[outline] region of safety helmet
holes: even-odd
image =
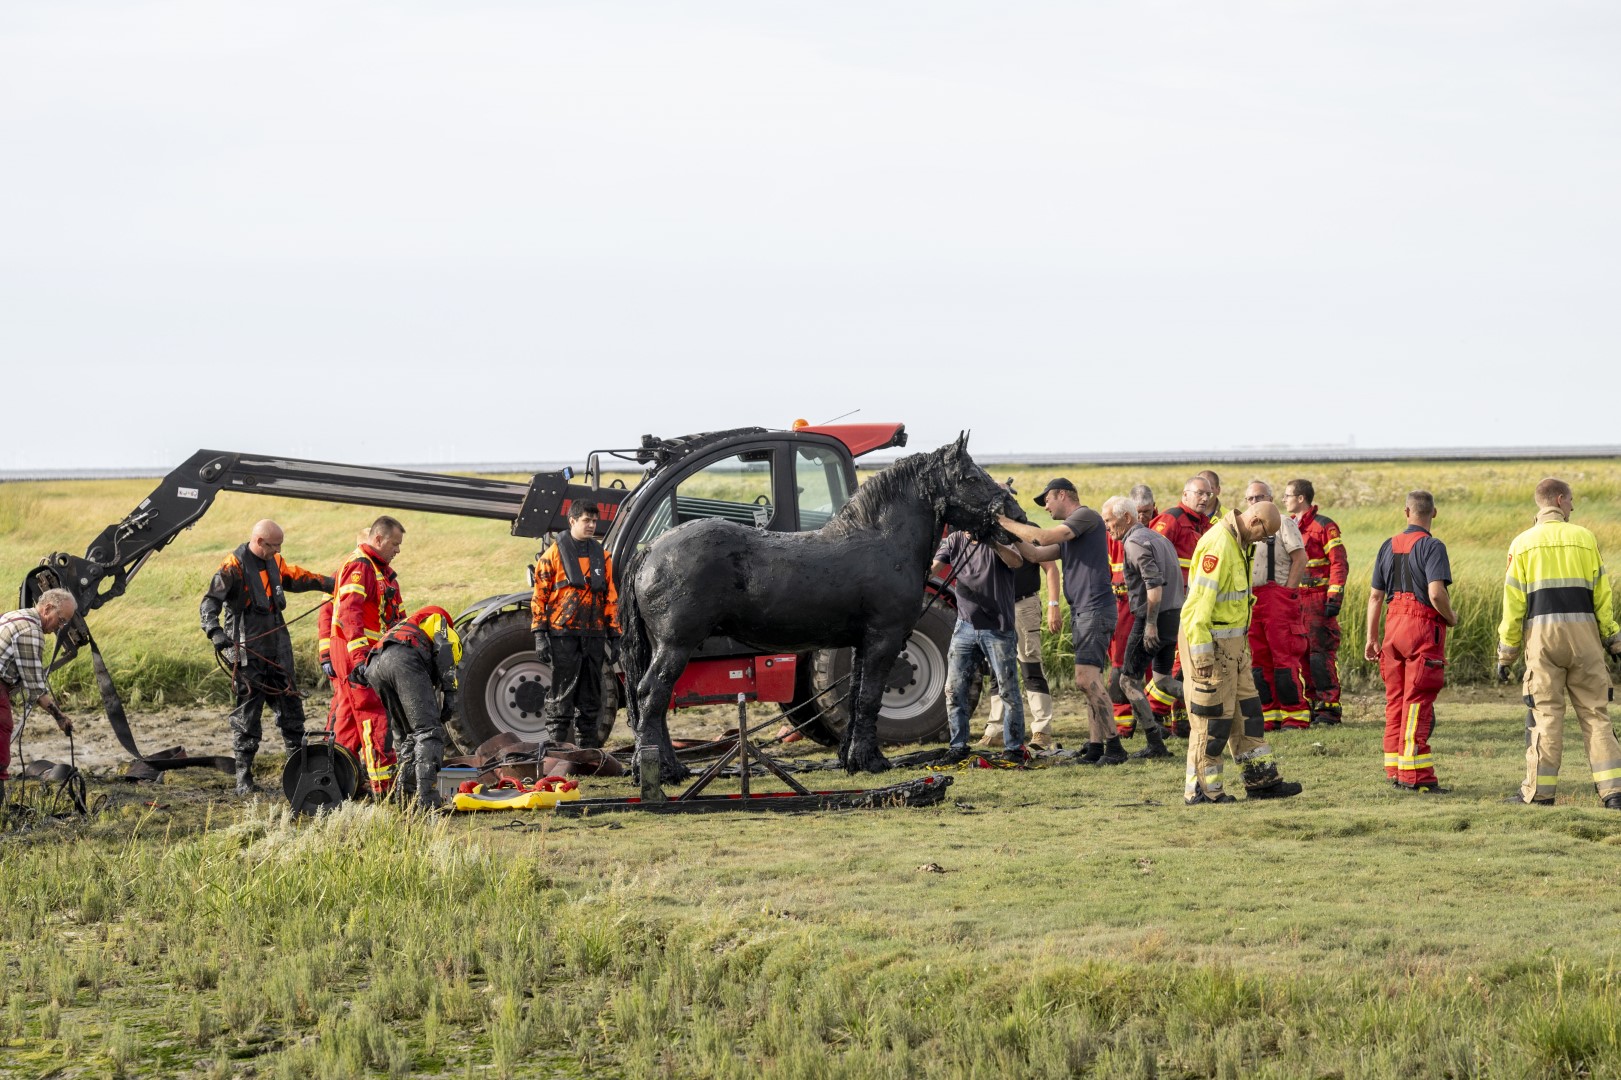
[[[428,606],[410,615],[409,621],[417,626],[432,639],[437,639],[442,633],[451,647],[454,662],[459,665],[462,658],[461,642],[454,626],[454,621],[445,609],[435,606]]]

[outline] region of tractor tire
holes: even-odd
[[[955,623],[955,611],[938,601],[929,607],[913,630],[889,677],[877,723],[878,740],[883,744],[894,745],[928,741],[947,729],[948,717],[945,694],[950,643]],[[805,715],[799,707],[821,708],[821,718],[804,728],[807,735],[829,746],[841,740],[851,715],[847,698],[853,650],[819,650],[812,659],[809,691],[804,702],[797,697],[792,706],[796,721]]]
[[[528,609],[520,608],[498,614],[483,624],[463,642],[463,656],[459,671],[461,711],[459,729],[453,732],[464,753],[471,753],[479,744],[504,731],[530,742],[540,742],[547,736],[542,708],[550,686],[551,668],[536,658]],[[599,735],[604,744],[615,722],[619,698],[618,682],[611,671],[605,671]]]

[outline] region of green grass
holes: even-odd
[[[1251,476],[1270,480],[1276,491],[1297,475],[1314,480],[1322,510],[1341,524],[1353,570],[1342,615],[1342,676],[1354,687],[1373,675],[1360,659],[1368,578],[1378,544],[1402,526],[1401,500],[1412,487],[1428,487],[1438,499],[1437,533],[1449,546],[1456,581],[1452,595],[1463,622],[1450,636],[1451,678],[1455,683],[1487,679],[1494,657],[1503,561],[1509,541],[1534,517],[1530,491],[1543,475],[1560,474],[1577,489],[1576,521],[1596,531],[1602,551],[1621,551],[1621,472],[1608,460],[1315,466],[1265,465],[1226,473],[1224,501],[1230,507]],[[259,517],[273,516],[287,529],[286,558],[311,569],[332,571],[380,508],[365,508],[225,493],[200,522],[147,564],[126,595],[93,614],[90,620],[120,687],[136,706],[227,701],[229,687],[197,625],[196,605],[214,569]],[[405,512],[406,544],[397,564],[408,605],[437,603],[455,612],[485,596],[526,589],[525,566],[535,560],[536,541],[511,537],[503,523]],[[51,550],[79,553],[102,527],[120,519],[151,490],[151,481],[71,481],[0,484],[0,578],[15,582]],[[1162,509],[1176,504],[1187,467],[1143,469],[1078,466],[1043,469],[996,467],[994,476],[1014,476],[1034,522],[1048,517],[1027,500],[1053,475],[1069,476],[1091,506],[1142,481],[1154,487]],[[293,635],[305,684],[317,688],[314,618],[296,624]],[[76,661],[58,677],[61,689],[94,701],[94,681],[87,658]],[[1060,686],[1072,661],[1060,640],[1048,639],[1048,663]],[[289,616],[308,610],[317,597],[299,593],[290,597]],[[707,476],[704,494],[727,495],[726,477]]]
[[[604,816],[578,821],[476,815],[445,821],[359,805],[316,823],[290,822],[272,805],[242,809],[223,796],[226,777],[175,774],[158,789],[113,788],[93,823],[38,828],[0,840],[8,913],[0,925],[0,1075],[805,1077],[933,1076],[1592,1077],[1618,1074],[1621,815],[1596,808],[1576,738],[1569,739],[1562,804],[1548,811],[1499,803],[1520,772],[1519,710],[1508,690],[1444,696],[1436,754],[1453,796],[1406,796],[1382,784],[1375,701],[1353,699],[1346,727],[1278,735],[1284,770],[1308,788],[1294,801],[1190,810],[1179,806],[1181,762],[959,773],[948,804],[935,810],[680,819]],[[1079,736],[1085,721],[1066,709],[1059,735]],[[627,793],[624,780],[588,782],[593,793]]]

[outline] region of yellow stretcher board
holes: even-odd
[[[474,793],[457,793],[453,800],[453,806],[456,811],[529,810],[555,807],[559,802],[576,801],[581,797],[580,789],[576,788],[565,791],[546,791],[540,790],[522,791],[515,788],[487,789]]]

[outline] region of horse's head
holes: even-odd
[[[1007,512],[1009,493],[967,454],[968,433],[964,432],[955,443],[938,450],[940,468],[937,491],[937,505],[942,507],[946,523],[969,532],[977,539],[1008,542],[1013,539],[998,524],[998,515]]]

